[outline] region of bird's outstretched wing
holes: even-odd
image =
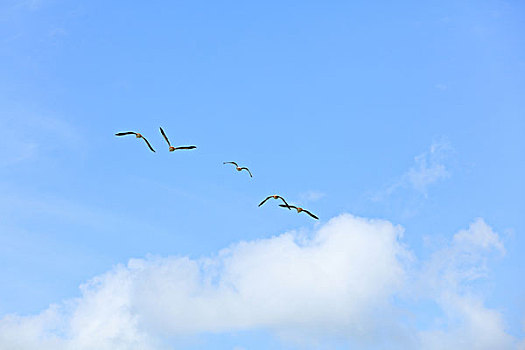
[[[307,210],[302,209],[304,210],[302,211],[308,214],[308,215],[317,220],[319,220],[319,219],[318,217]]]
[[[261,206],[269,199],[273,197],[274,196],[269,196],[261,202],[258,206],[260,207]]]
[[[119,136],[132,135],[130,134],[136,135],[136,133],[131,131],[127,132],[120,132],[115,134],[115,136]]]
[[[279,196],[277,197],[279,198],[284,202],[286,207],[291,210],[290,208],[292,207],[289,205],[288,204],[283,197]]]
[[[163,129],[161,128],[163,127],[160,127],[160,131],[162,135],[168,144],[170,147],[171,145],[169,141],[168,138],[165,133]]]
[[[142,137],[146,143],[148,147],[149,147],[152,152],[156,152],[155,151],[152,147],[151,145],[145,137]]]
[[[292,205],[287,205],[281,204],[278,206],[290,209],[293,208],[293,209],[297,209],[297,207]]]
[[[248,171],[248,172],[251,178],[252,177],[253,177],[249,169],[245,167],[243,167],[239,169],[244,170]]]
[[[239,165],[235,162],[223,162],[223,164],[232,164],[236,166],[237,168],[238,166]]]
[[[195,146],[182,146],[178,147],[175,147],[175,150],[188,150],[198,148]]]

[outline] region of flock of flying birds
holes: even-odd
[[[285,204],[279,204],[280,207],[287,208],[288,210],[295,209],[299,213],[303,212],[307,214],[311,217],[318,220],[319,218],[315,215],[309,211],[297,206],[289,205],[283,197],[278,195],[270,195],[262,201],[259,205],[260,208],[263,204],[271,198],[275,199],[279,199]],[[172,152],[176,150],[189,150],[196,149],[196,146],[180,146],[176,147],[172,146],[162,127],[160,127],[160,131],[163,137],[167,143],[169,147],[169,152]],[[156,152],[146,138],[142,134],[135,132],[129,131],[127,132],[119,132],[114,135],[116,136],[120,136],[135,135],[136,138],[143,139],[148,147],[152,152]],[[235,168],[239,172],[243,170],[247,171],[251,178],[253,177],[251,171],[246,167],[241,167],[235,162],[232,161],[228,162],[223,162],[223,164],[233,164]]]

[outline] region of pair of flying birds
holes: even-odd
[[[289,210],[293,209],[292,208],[297,210],[297,213],[304,212],[313,218],[318,220],[319,218],[315,215],[308,211],[300,207],[293,206],[288,204],[284,198],[278,195],[272,195],[270,196],[269,196],[265,199],[259,204],[259,207],[263,205],[266,201],[272,198],[275,199],[280,199],[285,203],[278,206],[283,207],[290,209]],[[246,170],[249,174],[251,178],[253,176],[252,175],[249,169],[245,167],[239,167],[237,163],[235,162],[223,162],[223,164],[233,164],[236,168],[237,172],[238,171]]]
[[[280,199],[285,203],[278,206],[282,207],[290,209],[296,209],[298,213],[304,212],[313,218],[318,220],[318,217],[307,210],[303,209],[303,208],[290,205],[286,202],[284,198],[278,195],[270,195],[259,204],[259,207],[263,205],[265,202],[271,198],[276,199]],[[186,150],[195,149],[197,146],[182,146],[176,147],[172,146],[162,127],[160,127],[160,131],[162,135],[168,144],[170,153],[176,150]],[[136,138],[142,138],[152,152],[155,152],[151,145],[145,137],[139,133],[130,131],[126,132],[120,132],[115,134],[116,136],[120,136],[135,135]],[[250,177],[253,177],[251,171],[246,167],[239,167],[238,163],[231,161],[233,162],[223,162],[223,164],[233,164],[238,172],[245,170],[249,173]]]
[[[176,150],[187,150],[194,149],[197,147],[195,146],[182,146],[176,147],[172,146],[162,127],[160,127],[160,131],[162,135],[168,144],[169,148],[169,151],[172,152]],[[152,152],[156,152],[155,151],[151,145],[145,137],[141,134],[136,132],[129,131],[127,132],[120,132],[115,134],[115,136],[120,136],[135,135],[136,138],[142,138]]]
[[[280,199],[285,203],[283,204],[279,204],[280,207],[288,208],[290,211],[292,208],[297,210],[297,214],[298,213],[304,212],[313,218],[318,220],[319,218],[315,215],[309,211],[302,208],[291,205],[290,205],[286,202],[284,198],[278,195],[272,195],[270,196],[269,196],[265,199],[259,204],[259,207],[263,205],[266,201],[272,198],[275,199]]]

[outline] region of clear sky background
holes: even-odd
[[[428,348],[525,349],[525,55],[525,4],[519,1],[351,2],[302,1],[226,2],[7,0],[0,2],[0,340],[0,348],[41,349],[165,349]],[[275,192],[319,215],[320,221],[278,207],[276,201],[257,207],[261,200]],[[115,131],[141,131],[158,151],[154,155],[140,139],[114,137]],[[198,145],[196,150],[169,153],[158,129],[161,125],[174,145]],[[253,170],[254,179],[221,163],[232,160]]]

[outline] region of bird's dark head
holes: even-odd
[[[175,147],[171,146],[169,146],[169,152],[173,152],[175,149]]]
[[[279,199],[277,198],[280,196],[276,195],[271,196],[275,199]]]
[[[140,138],[143,136],[139,133],[136,133],[136,138]]]
[[[239,171],[243,170],[239,167],[236,167],[237,172],[238,171]]]
[[[299,207],[297,207],[297,212],[299,213],[303,211],[303,208]]]

